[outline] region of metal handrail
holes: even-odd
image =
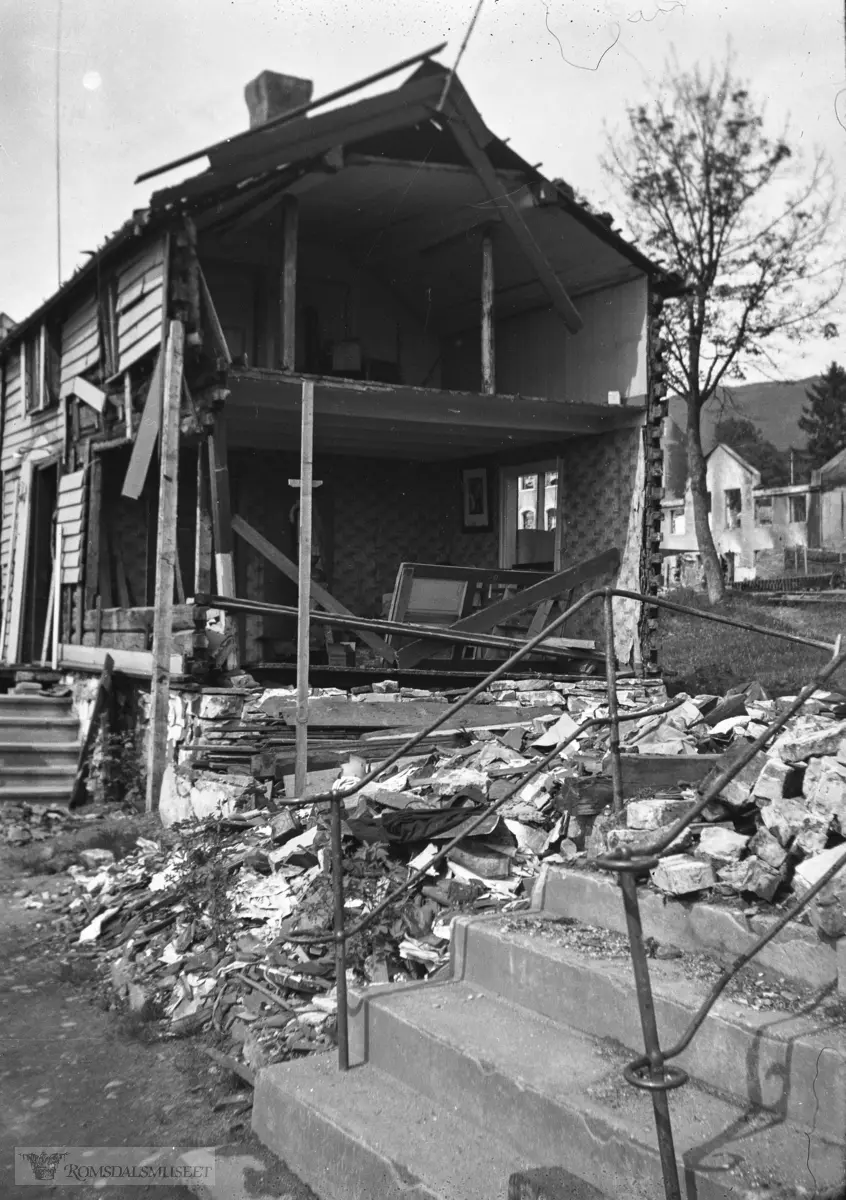
[[[458,843],[506,803],[586,729],[608,724],[614,811],[619,814],[624,808],[618,709],[613,601],[616,597],[832,653],[831,660],[767,729],[706,787],[696,802],[655,843],[635,853],[624,849],[596,860],[597,867],[617,873],[623,897],[632,963],[646,1053],[623,1068],[628,1083],[651,1092],[666,1200],[682,1200],[667,1092],[688,1082],[687,1072],[666,1064],[687,1047],[730,980],[829,883],[846,863],[846,853],[752,947],[727,968],[698,1009],[680,1040],[667,1051],[661,1050],[637,894],[636,877],[655,866],[677,838],[734,777],[738,775],[835,672],[846,663],[846,650],[840,651],[840,638],[833,644],[733,619],[623,588],[592,589],[421,730],[370,771],[341,791],[321,794],[304,803],[331,804],[331,864],[333,891],[333,939],[335,950],[339,1069],[349,1069],[346,974],[346,942],[368,927],[385,909],[416,887],[431,866],[442,860]],[[521,776],[501,799],[474,813],[474,820],[373,909],[351,925],[345,926],[343,881],[342,804],[391,767],[538,647],[578,611],[600,599],[604,609],[607,716],[587,719]],[[673,711],[681,700],[626,713],[627,720]],[[330,934],[291,935],[286,939],[301,945],[326,944]],[[215,607],[233,607],[240,602],[214,596]],[[305,801],[297,797],[285,804],[301,807]],[[268,607],[251,601],[251,612]],[[315,613],[312,619],[323,620],[327,614]]]
[[[707,786],[697,802],[652,844],[636,853],[621,850],[615,857],[603,856],[595,861],[599,868],[616,871],[623,898],[634,978],[645,1048],[645,1053],[623,1068],[628,1083],[651,1093],[666,1200],[682,1200],[667,1091],[684,1085],[689,1078],[685,1070],[667,1064],[687,1047],[729,981],[792,919],[799,914],[846,863],[846,852],[782,919],[726,969],[698,1009],[681,1039],[668,1052],[661,1049],[637,893],[636,876],[655,866],[674,841],[721,791],[757,754],[831,675],[846,663],[846,651],[840,651],[840,639],[832,646],[819,646],[833,651],[831,660],[768,728]],[[614,809],[621,812],[623,804],[618,715],[616,703],[616,665],[613,654],[606,653],[606,680],[612,724],[610,740]],[[606,589],[604,600],[606,648],[614,649],[613,589]],[[693,612],[697,616],[713,620],[717,614]],[[663,600],[664,608],[681,608]],[[718,623],[730,623],[724,618],[717,618]]]

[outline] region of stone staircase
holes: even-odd
[[[79,721],[73,713],[70,697],[54,697],[27,691],[13,691],[0,696],[0,802],[24,802],[65,806],[69,801],[79,753]]]
[[[621,1068],[644,1049],[618,890],[609,878],[554,867],[540,876],[530,913],[459,919],[453,927],[451,979],[442,982],[373,988],[350,997],[351,1071],[341,1076],[333,1055],[322,1055],[270,1067],[258,1075],[253,1116],[255,1133],[323,1200],[593,1200],[656,1200],[664,1196],[650,1096],[624,1082]],[[756,966],[755,978],[763,993],[795,996],[787,1011],[764,1011],[721,997],[686,1052],[675,1061],[692,1075],[688,1085],[669,1093],[682,1193],[689,1200],[752,1200],[821,1195],[846,1180],[846,1035],[834,953],[799,925],[773,941],[770,959],[782,967],[782,978]],[[710,943],[734,953],[758,935],[746,918],[705,905],[692,921],[693,905],[662,905],[654,894],[644,895],[644,927],[657,952],[650,964],[661,1044],[672,1045],[702,1001],[718,972],[700,952]],[[810,1006],[795,1002],[808,978],[823,987]]]

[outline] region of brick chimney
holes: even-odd
[[[245,97],[249,113],[251,130],[310,101],[313,93],[313,81],[265,70],[245,86]]]

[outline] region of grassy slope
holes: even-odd
[[[770,695],[793,694],[825,664],[828,656],[824,651],[788,643],[760,634],[713,624],[694,617],[662,611],[660,615],[659,661],[672,690],[684,690],[692,694],[702,693],[723,694],[729,687],[757,679]],[[749,595],[731,596],[713,610],[704,596],[687,590],[668,594],[667,599],[698,609],[768,628],[781,629],[833,644],[839,633],[846,632],[846,604],[777,605]],[[830,683],[832,687],[846,691],[846,670],[841,670]]]

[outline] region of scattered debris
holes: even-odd
[[[557,751],[582,720],[608,716],[601,680],[500,680],[475,702],[490,707],[498,722],[469,727],[456,718],[377,779],[352,792],[364,773],[398,749],[418,726],[398,720],[392,730],[361,716],[364,705],[377,714],[409,704],[443,707],[457,696],[384,685],[354,694],[316,688],[313,695],[332,700],[332,736],[310,738],[309,791],[291,806],[292,731],[287,722],[293,690],[244,687],[229,695],[202,694],[182,717],[187,733],[163,791],[163,828],[138,839],[129,853],[89,841],[63,864],[70,880],[62,895],[21,901],[53,906],[70,954],[87,954],[119,1002],[166,1037],[210,1034],[244,1079],[264,1064],[332,1047],[337,1032],[328,810],[307,797],[331,789],[342,797],[345,907],[348,923],[364,917],[420,869],[424,877],[348,943],[348,980],[358,984],[431,978],[447,965],[450,926],[457,913],[524,909],[541,861],[586,865],[605,852],[642,852],[688,811],[715,770],[747,746],[781,707],[754,685],[727,698],[681,697],[672,712],[643,717],[628,715],[667,701],[657,681],[631,681],[620,687],[621,737],[627,764],[643,760],[623,813],[613,814],[606,725],[593,726]],[[651,872],[651,883],[672,897],[705,891],[771,903],[806,890],[846,845],[846,702],[841,695],[821,691],[769,749],[760,753],[676,841]],[[57,832],[87,824],[87,815],[9,806],[0,833],[11,846],[48,845]],[[846,933],[846,872],[811,906],[810,921],[827,937]],[[446,858],[432,865],[439,848],[458,837]],[[496,800],[501,808],[478,823],[482,810]],[[524,778],[549,753],[551,757],[531,779]]]

